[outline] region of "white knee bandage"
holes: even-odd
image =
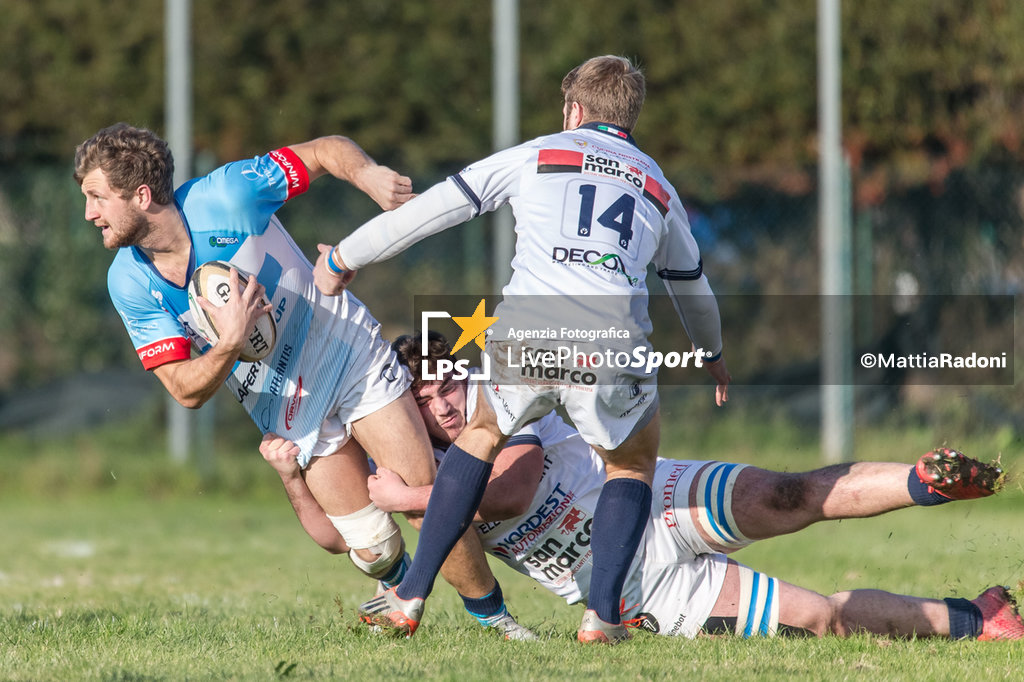
[[[381,578],[404,554],[404,545],[399,528],[389,514],[371,504],[363,509],[348,515],[340,516],[327,515],[350,548],[349,557],[360,570],[372,578]],[[356,549],[367,549],[380,555],[374,560],[369,562],[362,559],[355,553]]]

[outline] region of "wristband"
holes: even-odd
[[[335,255],[337,252],[337,247],[331,250],[331,251],[326,259],[326,266],[331,272],[337,275],[342,275],[346,273],[346,271],[337,265],[335,261]]]

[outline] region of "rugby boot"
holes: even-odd
[[[389,588],[381,594],[359,606],[360,621],[378,627],[393,634],[411,637],[418,627],[424,610],[424,600],[420,598],[406,600],[399,598],[395,592],[396,588]]]
[[[501,612],[493,616],[478,619],[481,625],[487,628],[492,629],[501,634],[504,639],[511,641],[535,641],[539,639],[538,636],[529,629],[518,623],[512,615],[508,612],[507,608],[503,608]]]
[[[629,639],[631,635],[624,624],[610,624],[600,619],[594,610],[586,609],[577,636],[578,642],[589,644],[593,643],[613,645]]]
[[[978,640],[984,641],[999,640],[1019,640],[1024,638],[1024,624],[1013,599],[1005,587],[1001,586],[994,586],[989,588],[971,602],[981,610],[983,621],[982,633],[978,636]]]
[[[937,493],[952,500],[966,500],[990,496],[1001,489],[1004,478],[1003,470],[996,463],[985,464],[953,449],[942,447],[923,455],[918,461],[915,468],[919,479],[929,487],[929,491]]]

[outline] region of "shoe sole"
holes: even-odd
[[[996,494],[1002,489],[1005,481],[1005,473],[995,464],[986,464],[948,448],[940,448],[923,456],[916,467],[919,477],[935,491],[952,499],[975,499]],[[958,497],[956,488],[967,487],[975,489],[976,493],[965,497]],[[962,472],[970,473],[971,469],[977,469],[976,473],[968,483],[962,480]]]

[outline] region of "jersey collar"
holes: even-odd
[[[637,146],[635,141],[631,134],[625,130],[619,127],[609,123],[591,121],[581,125],[576,129],[586,129],[595,130],[623,140],[635,146]]]

